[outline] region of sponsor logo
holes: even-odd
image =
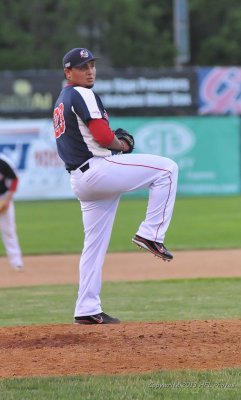
[[[100,316],[96,317],[92,316],[92,320],[93,318],[98,324],[102,324],[103,322],[103,318]]]
[[[135,139],[136,147],[140,152],[153,154],[160,155],[172,158],[182,156],[187,153],[192,149],[195,144],[195,138],[193,132],[189,128],[184,125],[178,123],[172,122],[153,122],[148,124],[137,130]]]
[[[51,92],[47,91],[42,93],[38,90],[35,90],[30,80],[26,79],[15,79],[12,83],[12,93],[0,93],[0,112],[16,112],[25,111],[30,112],[38,110],[39,111],[43,111],[50,110],[53,104],[53,100]]]
[[[17,95],[22,96],[26,96],[31,94],[32,92],[32,86],[30,82],[26,80],[22,79],[16,79],[13,83],[13,92]]]
[[[200,91],[200,101],[199,114],[241,114],[241,105],[240,101],[241,91],[241,68],[233,67],[228,68],[226,67],[218,67],[214,68],[204,68],[199,71]]]

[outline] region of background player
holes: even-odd
[[[178,167],[174,161],[160,156],[145,154],[128,154],[134,149],[128,140],[118,139],[115,133],[109,126],[107,113],[102,104],[100,97],[92,91],[96,76],[95,58],[91,52],[84,48],[75,48],[66,53],[63,59],[63,67],[67,82],[56,101],[53,118],[58,152],[70,174],[71,187],[76,196],[80,201],[85,235],[84,246],[80,260],[80,273],[79,288],[75,311],[75,323],[84,324],[119,323],[118,319],[110,316],[103,312],[100,298],[102,271],[105,256],[109,243],[117,207],[122,193],[147,188],[149,189],[149,198],[146,216],[133,240],[137,245],[150,251],[157,256],[164,260],[171,260],[173,257],[163,244],[166,232],[170,222],[174,205],[177,185]]]
[[[13,196],[17,188],[18,182],[18,178],[14,167],[9,159],[4,155],[0,153],[0,227],[3,243],[11,266],[17,271],[23,271],[23,264],[22,255],[16,231],[15,214],[13,199]]]

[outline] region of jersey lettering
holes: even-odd
[[[54,119],[53,117],[54,123],[54,127],[56,139],[57,139],[65,132],[65,128],[64,109],[64,104],[60,102],[59,106],[54,109]]]

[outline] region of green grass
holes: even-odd
[[[241,248],[241,243],[240,239],[241,233],[241,196],[236,197],[223,197],[201,198],[181,198],[177,200],[173,218],[170,228],[167,233],[168,242],[176,249],[194,249],[227,248]]]
[[[166,237],[166,244],[173,249],[196,249],[240,247],[241,221],[241,197],[231,197],[177,198],[173,218]],[[15,202],[17,225],[20,242],[24,254],[65,253],[78,253],[82,250],[83,238],[83,230],[81,213],[79,204],[77,200],[68,200],[64,201]],[[135,251],[136,247],[132,244],[131,240],[145,216],[147,199],[125,199],[120,202],[109,247],[109,252],[122,251]],[[4,256],[5,252],[1,242],[0,245],[0,254]]]
[[[11,379],[5,379],[0,382],[0,391],[2,400],[81,400],[146,400],[159,399],[172,400],[176,399],[181,400],[236,400],[240,399],[241,383],[240,385],[241,370],[224,370],[219,372],[196,372],[192,371],[172,372],[162,372],[151,374],[120,376],[101,376],[45,378]]]
[[[217,319],[240,318],[241,312],[240,292],[241,278],[219,278],[215,279],[200,279],[182,280],[150,281],[125,283],[121,282],[109,283],[103,283],[102,298],[103,307],[111,314],[118,316],[122,321],[144,321],[177,320],[210,319]],[[1,313],[0,318],[0,326],[25,325],[44,323],[71,323],[77,290],[77,286],[69,285],[58,285],[54,286],[41,286],[24,288],[2,288],[0,294]]]

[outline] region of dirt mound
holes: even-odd
[[[225,368],[241,367],[241,320],[208,320],[204,321],[186,321],[143,323],[122,323],[118,325],[97,326],[61,325],[35,325],[29,326],[0,328],[0,377],[33,376],[48,376],[88,374],[117,374],[140,373],[161,370],[178,370],[182,369],[205,370],[217,370]]]

